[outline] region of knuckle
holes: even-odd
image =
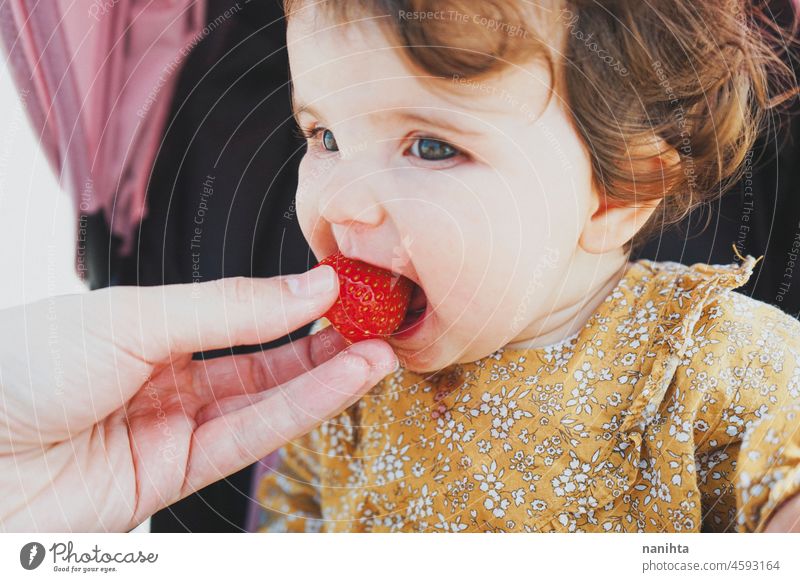
[[[258,391],[264,390],[271,386],[275,383],[269,364],[267,357],[262,353],[258,355],[254,355],[250,361],[250,376]]]
[[[306,346],[310,368],[315,368],[322,364],[325,360],[323,350],[328,340],[326,336],[322,335],[325,330],[322,330],[316,334],[312,335]]]
[[[227,280],[226,288],[224,296],[227,300],[235,304],[241,304],[251,302],[253,299],[253,289],[250,279],[239,276]]]
[[[280,408],[283,412],[282,416],[288,423],[287,432],[291,433],[295,432],[298,427],[304,427],[308,422],[308,418],[300,403],[297,402],[291,397],[292,391],[279,386],[277,389],[280,403]],[[291,434],[287,435],[280,435],[291,439]]]

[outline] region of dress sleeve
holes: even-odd
[[[257,532],[315,532],[320,530],[322,524],[319,491],[319,456],[311,449],[316,431],[312,433],[294,441],[279,450],[277,464],[262,477],[257,487],[256,498],[261,508],[258,518]]]
[[[731,323],[722,327],[727,335],[720,344],[730,357],[721,357],[714,371],[715,387],[705,394],[705,404],[699,410],[695,427],[700,423],[709,429],[698,442],[696,457],[698,482],[701,493],[704,531],[762,532],[779,505],[800,492],[800,323],[776,308],[745,298],[755,312],[750,320]]]
[[[800,492],[800,404],[796,401],[781,405],[754,424],[745,436],[740,452],[736,486],[738,511],[737,530],[744,532],[762,532],[778,506]]]

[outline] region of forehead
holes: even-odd
[[[378,90],[390,92],[399,86],[416,90],[420,89],[415,73],[409,69],[400,57],[399,52],[382,33],[381,27],[375,19],[369,19],[357,24],[341,24],[317,17],[311,18],[303,16],[290,19],[287,35],[289,56],[293,87],[297,98],[307,103],[313,103],[323,100],[335,100],[344,96],[350,99],[355,95],[375,96]]]
[[[339,23],[309,9],[289,19],[287,37],[294,98],[297,105],[357,107],[369,111],[388,108],[419,107],[520,114],[536,110],[546,99],[550,86],[549,72],[541,61],[534,59],[522,64],[510,64],[481,79],[468,79],[456,74],[449,78],[435,77],[412,62],[406,50],[388,35],[379,17],[366,16],[357,22]]]

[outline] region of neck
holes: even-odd
[[[505,347],[514,348],[528,348],[535,349],[555,344],[577,334],[624,276],[631,264],[625,255],[620,255],[620,259],[595,261],[589,270],[578,265],[571,270],[576,273],[593,272],[592,280],[597,280],[598,274],[602,274],[600,281],[587,292],[586,276],[577,276],[583,279],[583,287],[576,281],[568,281],[561,289],[576,289],[577,292],[567,297],[564,305],[560,306],[529,326]]]

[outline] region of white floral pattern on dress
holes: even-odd
[[[538,532],[723,531],[761,531],[777,505],[800,490],[800,351],[800,323],[778,309],[733,291],[749,279],[755,259],[748,256],[742,264],[686,266],[670,262],[636,261],[580,332],[556,345],[535,349],[502,349],[476,362],[456,365],[427,377],[403,369],[388,377],[347,411],[281,450],[279,466],[259,483],[257,497],[263,509],[261,531],[534,531]]]

